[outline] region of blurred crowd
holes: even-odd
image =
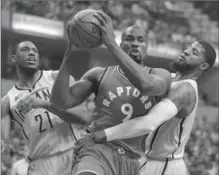
[[[207,2],[203,1],[185,2],[161,1],[125,1],[74,1],[70,0],[60,1],[18,1],[2,0],[2,9],[8,9],[12,12],[24,13],[43,17],[56,20],[61,20],[65,22],[80,10],[90,8],[103,10],[106,13],[112,18],[113,24],[115,29],[120,30],[134,23],[139,24],[150,30],[149,35],[152,45],[156,45],[164,43],[172,46],[170,47],[186,47],[187,44],[191,43],[197,39],[202,39],[218,45],[218,17],[219,15],[218,2],[214,1]]]
[[[219,142],[219,130],[218,123],[216,122],[211,123],[207,121],[207,116],[205,116],[200,119],[197,118],[201,116],[196,116],[196,119],[190,138],[186,147],[185,154],[185,160],[191,174],[192,175],[217,175],[219,174],[219,170],[218,166],[219,162],[219,146],[218,148]]]
[[[13,122],[11,122],[11,127],[13,128],[10,133],[11,135],[11,143],[12,147],[11,148],[7,147],[2,153],[1,151],[1,174],[4,175],[12,175],[11,173],[12,167],[17,161],[25,158],[26,160],[28,153],[28,145],[27,147],[28,142],[25,139],[21,133],[23,133],[22,132],[18,125]]]

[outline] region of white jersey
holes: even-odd
[[[150,134],[149,135],[146,141],[146,155],[150,158],[158,159],[175,158],[182,158],[184,154],[184,152],[185,146],[190,136],[194,121],[198,104],[198,92],[197,85],[196,81],[195,81],[191,79],[186,79],[188,80],[181,80],[181,82],[186,82],[190,83],[195,90],[196,96],[196,101],[194,106],[191,112],[188,116],[184,116],[181,118],[174,117],[160,125],[155,131]]]
[[[23,89],[20,88],[15,85],[8,93],[8,95],[10,102],[10,113],[17,124],[19,124],[23,131],[24,136],[29,142],[29,158],[34,160],[35,159],[44,157],[56,154],[67,150],[73,147],[75,143],[80,136],[78,129],[75,124],[70,124],[62,120],[57,116],[42,108],[32,110],[25,115],[20,111],[18,110],[17,105],[20,99],[31,93],[31,91],[43,87],[47,88],[40,90],[33,94],[38,98],[44,99],[45,100],[49,100],[54,80],[52,76],[52,71],[41,71],[40,77],[31,90]]]

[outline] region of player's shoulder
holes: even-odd
[[[103,75],[106,70],[106,68],[102,67],[94,67],[92,68],[85,73],[83,77],[83,79],[96,80],[103,76]]]
[[[9,105],[9,98],[8,94],[6,95],[5,96],[1,98],[1,103],[8,103]]]
[[[186,93],[194,93],[195,90],[193,84],[186,80],[183,81],[176,81],[171,84],[171,89],[174,90],[181,91],[179,92]]]
[[[18,160],[12,164],[12,168],[16,169],[16,168],[25,162],[25,159],[22,159]]]
[[[179,102],[180,102],[181,105],[187,106],[194,102],[196,98],[196,94],[195,89],[189,82],[185,81],[176,81],[171,84],[171,87],[169,92],[168,97],[174,101],[175,100]]]
[[[171,73],[167,70],[162,68],[151,68],[151,74],[152,74],[162,77],[166,77],[172,79]]]
[[[94,67],[89,70],[91,73],[103,73],[104,72],[106,68],[104,67]]]
[[[159,77],[165,81],[167,85],[168,88],[168,90],[172,82],[172,77],[171,73],[167,70],[162,68],[152,68],[151,70],[151,74],[155,75]]]
[[[10,97],[16,96],[20,94],[23,90],[23,89],[18,88],[18,87],[16,84],[12,86],[11,89],[9,89],[7,93],[3,98],[7,96],[10,100]]]
[[[42,70],[42,75],[46,77],[49,77],[47,76],[54,78],[56,77],[59,71],[57,70]]]
[[[1,104],[2,116],[6,115],[9,111],[10,109],[10,100],[8,95],[5,95],[1,100]]]

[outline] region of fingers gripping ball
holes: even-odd
[[[91,9],[87,9],[79,12],[70,20],[67,26],[67,31],[68,37],[76,47],[81,48],[89,48],[87,49],[98,47],[101,45],[102,45],[101,33],[101,29],[97,26],[94,25],[90,22],[93,22],[97,24],[99,24],[98,20],[92,15],[98,11]]]

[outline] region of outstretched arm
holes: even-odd
[[[48,102],[49,101],[43,101],[45,102],[43,106],[42,107],[53,113],[59,117],[63,120],[69,123],[79,124],[83,125],[87,125],[91,123],[93,121],[93,117],[89,112],[88,114],[87,110],[86,110],[84,105],[77,106],[73,108],[69,108],[71,109],[60,111],[62,110],[58,110],[55,108],[51,108],[51,107]]]
[[[102,36],[104,43],[108,48],[113,55],[117,60],[120,66],[131,83],[137,88],[144,94],[146,95],[153,96],[163,95],[167,90],[169,88],[167,83],[164,78],[159,76],[148,73],[145,69],[134,61],[117,45],[113,31],[113,27],[112,25],[111,18],[107,15],[102,12],[98,12],[98,14],[94,14],[94,16],[98,19],[100,24],[96,24],[94,23],[92,24],[97,25],[101,28],[102,32]]]
[[[116,126],[94,133],[94,139],[101,142],[102,141],[110,141],[129,138],[147,134],[153,131],[161,124],[173,117],[183,108],[194,104],[196,100],[195,91],[193,87],[189,84],[188,83],[184,83],[178,82],[180,83],[174,83],[171,87],[170,91],[166,98],[162,100],[151,109],[147,115],[140,117],[138,117],[120,124]]]
[[[147,134],[155,130],[158,126],[176,115],[178,110],[177,109],[175,105],[168,99],[164,99],[161,101],[152,108],[147,115],[141,117],[137,117],[113,127],[104,130],[106,137],[107,141],[111,141],[115,140],[131,138]]]
[[[98,88],[100,79],[103,75],[105,68],[96,67],[96,68],[91,69],[84,74],[80,80],[74,83],[73,84],[69,89],[73,99],[69,102],[70,106],[66,107],[69,109],[65,109],[57,107],[50,103],[52,102],[37,98],[33,94],[41,89],[38,89],[34,91],[29,95],[24,98],[24,99],[20,100],[19,105],[23,111],[23,113],[28,113],[31,109],[36,108],[44,108],[53,113],[65,121],[72,123],[79,124],[89,124],[93,119],[91,114],[84,110],[82,110],[83,105],[77,106],[76,107],[77,103],[81,103],[88,98],[88,96]]]
[[[36,92],[40,90],[41,89],[34,90],[31,94],[26,96],[18,102],[18,108],[20,108],[24,114],[29,112],[30,110],[38,108],[43,108],[53,113],[63,120],[69,123],[79,124],[86,125],[92,122],[92,115],[86,111],[85,105],[76,106],[76,107],[66,110],[59,110],[55,108],[53,108],[49,101],[42,99],[36,97],[35,94]]]

